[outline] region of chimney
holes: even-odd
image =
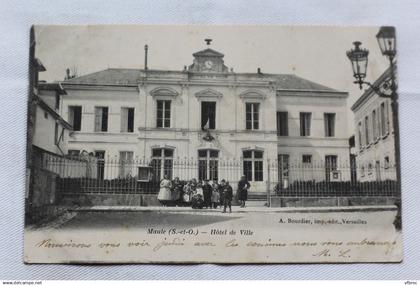
[[[261,75],[262,74],[261,69],[259,66],[257,69],[257,74]]]
[[[147,64],[148,54],[148,47],[147,43],[144,47],[145,52],[144,65],[144,69],[147,70],[148,68]]]

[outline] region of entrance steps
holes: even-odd
[[[267,206],[267,193],[263,192],[248,192],[248,199],[246,203],[246,206],[253,207],[263,207]]]

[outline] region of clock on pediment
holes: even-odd
[[[224,54],[209,48],[202,50],[193,54],[194,58],[193,64],[189,66],[189,71],[194,72],[212,72],[219,73],[228,72],[228,68],[224,64],[224,59],[223,61]],[[209,44],[208,38],[206,41]]]

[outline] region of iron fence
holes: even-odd
[[[123,160],[117,157],[108,157],[99,159],[92,157],[77,158],[69,157],[47,157],[42,161],[48,169],[58,175],[57,182],[57,187],[61,193],[76,194],[103,194],[158,193],[160,180],[165,176],[171,179],[177,177],[184,182],[191,179],[201,180],[206,179],[219,181],[224,179],[230,182],[235,191],[236,185],[242,175],[246,175],[251,185],[250,193],[255,193],[293,197],[378,196],[399,196],[400,192],[396,180],[395,166],[380,166],[372,167],[351,165],[345,162],[340,164],[329,161],[310,162],[306,163],[296,162],[286,162],[282,159],[250,161],[245,159],[211,159],[179,158],[169,159],[164,157],[160,159],[154,159],[136,158]]]

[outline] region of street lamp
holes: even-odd
[[[358,41],[356,41],[352,44],[354,44],[355,48],[347,52],[347,55],[351,62],[354,76],[356,79],[355,84],[359,84],[361,90],[363,85],[366,74],[368,62],[368,59],[369,51],[365,49],[361,49],[360,46],[362,43]]]
[[[379,46],[383,55],[387,56],[391,60],[395,57],[396,53],[396,47],[395,28],[393,27],[381,27],[376,37],[378,41]]]
[[[355,47],[347,52],[347,56],[352,63],[353,75],[356,80],[354,83],[359,85],[360,89],[362,89],[363,84],[369,86],[371,90],[381,97],[390,98],[391,102],[394,134],[396,171],[398,185],[400,185],[400,144],[399,133],[398,110],[398,99],[397,86],[395,78],[395,74],[396,68],[394,60],[396,53],[396,46],[395,27],[384,26],[379,29],[379,31],[376,36],[382,55],[386,56],[389,60],[389,74],[383,81],[376,85],[370,83],[365,80],[368,63],[368,59],[369,51],[366,49],[360,49],[361,42],[357,41],[353,43]]]

